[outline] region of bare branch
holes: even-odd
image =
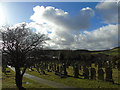
[[[24,67],[22,71],[21,76],[23,76],[27,68],[28,67]]]
[[[44,44],[47,39],[48,41],[48,38],[43,34],[37,34],[33,32],[28,27],[27,29],[25,24],[22,24],[21,26],[13,28],[9,27],[5,28],[6,29],[5,32],[2,32],[3,46],[4,47],[3,50],[5,52],[8,54],[10,54],[11,59],[11,63],[18,65],[21,67],[23,67],[24,66],[25,68],[24,63],[28,64],[27,63],[26,59],[28,56],[26,55],[30,55],[28,53],[35,49],[39,47],[40,49],[43,44]],[[27,70],[25,69],[24,68],[23,72],[23,75],[25,71],[24,70]],[[13,66],[15,66],[14,64]]]

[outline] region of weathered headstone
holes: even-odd
[[[60,74],[63,70],[63,66],[61,64],[60,69]]]
[[[117,64],[117,67],[120,72],[120,59]]]
[[[52,63],[52,67],[51,65],[52,68],[52,71],[54,71],[54,65]]]
[[[78,65],[74,65],[73,67],[74,71],[74,77],[77,78],[79,77],[79,70]]]
[[[54,64],[54,71],[56,71],[56,64]]]
[[[112,73],[112,68],[108,67],[105,69],[106,77],[106,81],[113,82]]]
[[[49,64],[45,63],[45,69],[48,70],[48,65]]]
[[[44,65],[40,65],[40,71],[41,69],[40,74],[46,74],[44,70],[45,70],[45,66]]]
[[[104,72],[102,68],[99,68],[98,71],[98,80],[103,80],[104,82]]]
[[[60,75],[60,68],[58,64],[55,72],[55,75]],[[61,69],[61,71],[62,71],[62,70]]]
[[[64,64],[63,63],[60,67],[60,71],[59,74],[60,72],[60,77],[63,78],[63,77],[67,77],[66,65]]]
[[[64,73],[64,69],[62,64],[60,67],[60,77],[63,78],[65,77]]]
[[[96,77],[96,72],[95,68],[90,68],[91,76],[90,74],[90,79],[94,79],[95,81]]]
[[[52,65],[50,63],[49,67],[50,71],[52,69]]]
[[[63,71],[65,76],[67,76],[66,64],[64,62],[63,64]]]
[[[48,66],[48,70],[46,71],[51,72],[51,67],[49,63]]]
[[[59,72],[60,70],[59,66],[57,66],[57,70],[55,71]]]
[[[84,79],[89,79],[89,70],[85,65],[83,68],[83,73]]]

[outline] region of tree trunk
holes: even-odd
[[[23,76],[21,75],[20,68],[19,67],[15,67],[15,71],[16,73],[15,77],[16,85],[17,86],[19,90],[24,90],[26,89],[22,87],[22,80]]]

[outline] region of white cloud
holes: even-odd
[[[52,25],[52,26],[61,28],[61,30],[78,30],[88,28],[90,24],[90,20],[93,15],[94,15],[94,11],[90,8],[89,7],[81,9],[78,15],[74,16],[75,17],[70,16],[70,14],[69,13],[51,6],[43,7],[45,6],[37,6],[33,8],[34,12],[34,14],[29,18],[32,20],[37,23],[41,24],[45,24]]]
[[[85,7],[87,8],[83,8],[81,9],[82,13],[80,13],[86,15],[90,16],[94,16],[94,11],[89,7]],[[84,11],[86,12],[83,12]]]
[[[64,32],[58,33],[60,34],[54,33],[50,35],[53,36],[51,41],[48,41],[48,44],[49,42],[51,48],[58,49],[58,48],[61,49],[67,48],[76,49],[83,49],[96,50],[100,50],[109,49],[115,47],[119,46],[118,45],[118,25],[113,25],[109,24],[111,25],[104,26],[98,29],[91,31],[92,32],[84,31],[84,32],[80,34],[74,35],[70,33]]]
[[[117,2],[102,2],[98,4],[97,4],[96,8],[99,13],[102,17],[104,21],[104,23],[109,23],[107,24],[112,23],[118,23],[118,6]]]
[[[95,49],[93,50],[97,49],[96,50],[104,49],[108,49],[118,46],[118,26],[116,25],[108,25],[103,27],[102,27],[96,30],[90,32],[86,31],[84,33],[77,36],[75,36],[79,39],[76,39],[76,42],[81,45],[82,43],[82,47],[83,47],[87,49]]]
[[[45,33],[43,34],[48,34],[48,38],[49,37],[52,39],[49,41],[47,41],[47,46],[54,49],[63,49],[67,48],[74,49],[83,49],[96,50],[109,49],[118,46],[118,26],[116,25],[109,24],[98,29],[91,31],[83,31],[83,33],[79,33],[81,29],[83,29],[88,28],[90,24],[90,20],[93,15],[94,17],[94,12],[91,8],[87,7],[80,10],[79,14],[73,17],[71,17],[69,13],[64,11],[60,9],[56,9],[56,8],[50,6],[46,7],[42,6],[37,6],[33,8],[34,12],[34,14],[29,18],[34,21],[30,23],[30,27],[34,27],[36,30],[36,32]],[[106,21],[108,20],[110,23],[110,20],[107,19]],[[99,7],[97,6],[96,6],[97,8]],[[100,10],[100,5],[99,8]],[[107,7],[106,8],[107,10]]]

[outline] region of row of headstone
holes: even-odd
[[[103,80],[104,81],[105,80],[111,82],[113,82],[112,73],[112,68],[110,67],[105,68],[105,73],[102,68],[98,68],[97,72],[95,68],[89,68],[91,69],[87,68],[89,67],[83,66],[83,73],[84,79],[91,79],[96,80],[97,79],[96,74],[98,74],[98,80]],[[106,77],[103,76],[106,75]]]
[[[84,65],[78,65],[78,64],[73,65],[74,75],[75,78],[78,78],[80,74],[79,75],[79,70],[82,70],[84,71],[83,72],[84,79],[91,79],[96,80],[96,79],[100,80],[104,80],[108,81],[113,82],[112,75],[112,67],[111,69],[110,65],[106,65],[105,69],[105,73],[102,68],[102,64],[100,63],[101,64],[96,65],[98,64],[94,65],[97,67],[98,65],[98,70],[95,70],[97,69],[90,67],[92,68],[87,68],[91,66],[89,65],[90,66]],[[60,75],[62,77],[66,77],[68,74],[66,69],[69,67],[66,63],[60,64],[53,63],[49,63],[45,64],[47,63],[42,63],[42,65],[40,67],[42,73],[45,74],[44,70],[46,69],[47,70],[53,72],[51,71],[55,72],[56,75]],[[83,69],[82,68],[82,66],[83,66]],[[39,69],[38,71],[40,72]],[[98,77],[97,75],[98,73]],[[105,76],[106,74],[106,78]]]
[[[45,63],[41,63],[43,62],[37,64],[36,63],[34,67],[36,68],[36,72],[40,73],[41,74],[47,74],[45,72],[46,66],[45,68]],[[34,71],[30,66],[29,71]]]

